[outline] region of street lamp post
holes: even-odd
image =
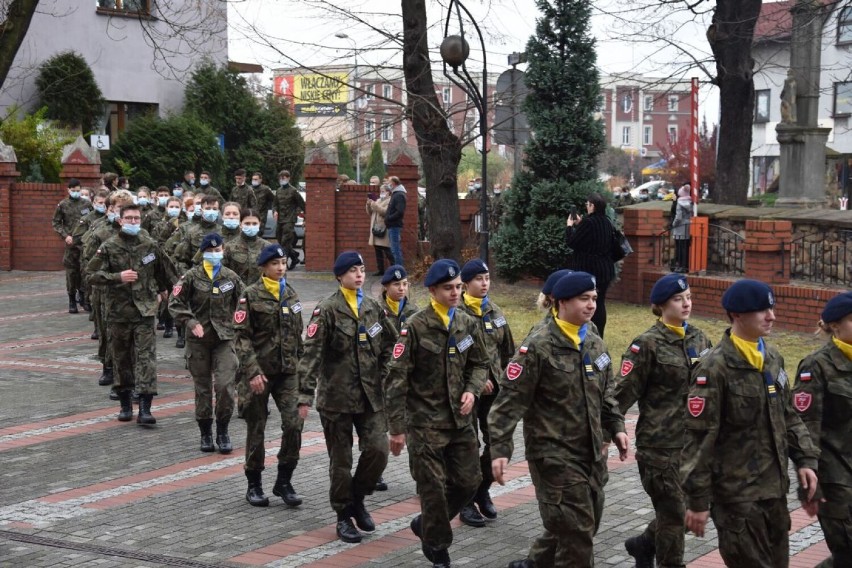
[[[361,184],[361,153],[360,134],[358,128],[358,109],[357,100],[359,95],[357,90],[358,70],[357,45],[354,39],[342,32],[337,32],[334,37],[347,40],[352,43],[354,59],[353,90],[352,102],[353,108],[353,123],[354,135],[353,140],[356,145],[356,179],[357,183]]]
[[[488,264],[489,246],[488,189],[487,178],[487,113],[488,105],[486,51],[482,33],[473,16],[459,0],[450,0],[444,30],[444,38],[441,44],[440,52],[443,63],[443,72],[446,77],[466,93],[480,114],[479,128],[482,146],[482,156],[481,173],[482,185],[480,191],[480,258]],[[466,62],[471,48],[465,38],[462,11],[466,15],[468,20],[476,31],[482,51],[482,79],[481,90],[466,68]],[[458,23],[458,34],[449,35],[450,22],[454,16]],[[452,75],[448,70],[448,66],[452,68]]]

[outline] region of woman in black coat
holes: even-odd
[[[611,255],[614,227],[606,215],[606,201],[599,193],[591,193],[587,199],[586,205],[587,217],[569,216],[566,222],[566,244],[574,251],[568,260],[568,268],[589,273],[595,276],[598,294],[596,311],[592,319],[599,331],[600,336],[603,337],[607,318],[605,300],[607,290],[615,275],[615,267]]]

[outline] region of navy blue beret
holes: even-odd
[[[596,278],[587,272],[572,272],[560,278],[553,288],[552,295],[556,300],[570,299],[592,290],[596,290]]]
[[[836,296],[827,302],[820,317],[824,323],[830,323],[839,321],[852,312],[852,292],[847,292]]]
[[[687,290],[689,286],[687,279],[682,274],[672,273],[661,277],[654,285],[651,290],[650,299],[651,303],[657,305],[662,305],[673,296]]]
[[[381,280],[381,285],[386,285],[394,281],[400,281],[407,278],[407,273],[405,269],[402,265],[391,265],[385,272]]]
[[[427,272],[424,281],[424,286],[429,287],[437,285],[454,279],[459,276],[460,272],[459,266],[453,259],[440,259],[432,264]]]
[[[545,282],[541,292],[546,296],[548,296],[552,294],[555,284],[564,276],[572,273],[575,271],[568,269],[562,269],[556,271],[549,275]]]
[[[281,246],[275,244],[271,244],[264,247],[259,254],[257,258],[257,265],[261,266],[274,259],[281,258],[286,258],[287,256]]]
[[[345,251],[338,256],[334,264],[333,271],[335,276],[340,276],[347,272],[352,266],[364,265],[364,261],[361,255],[356,251]]]
[[[474,259],[467,262],[461,269],[461,278],[464,283],[470,282],[474,277],[480,274],[489,272],[488,266],[481,259]]]
[[[722,306],[726,311],[734,313],[746,313],[760,311],[774,307],[775,303],[775,298],[771,288],[765,283],[760,281],[747,279],[742,279],[730,286],[724,293],[722,297]]]
[[[223,239],[219,234],[215,233],[209,233],[203,237],[199,248],[202,252],[209,248],[221,246],[223,243]]]

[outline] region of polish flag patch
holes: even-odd
[[[528,351],[528,346],[524,345],[522,345],[519,350],[520,354],[526,354]]]
[[[407,336],[408,334],[408,330],[409,329],[405,328],[400,331],[400,336]]]
[[[314,323],[311,323],[307,328],[307,337],[313,337],[316,333],[318,329],[318,324]]]
[[[694,396],[688,398],[688,410],[691,416],[696,418],[701,415],[705,407],[706,399],[703,397]]]
[[[510,362],[506,369],[506,375],[509,380],[513,381],[520,377],[523,371],[524,367],[516,362]]]
[[[810,372],[804,372],[799,375],[801,381],[809,381],[813,378],[812,377]]]
[[[247,316],[247,312],[242,310],[234,312],[234,319],[235,323],[240,324],[244,322]]]
[[[631,352],[635,353],[639,353],[640,351],[640,347],[639,345],[634,343],[635,344],[631,344],[630,349]]]
[[[794,394],[793,399],[794,406],[798,412],[804,412],[809,409],[811,405],[813,396],[810,393],[802,392]]]
[[[627,377],[634,368],[634,362],[627,360],[623,360],[621,367],[621,377]]]
[[[321,311],[318,307],[313,310],[313,316],[319,315]]]
[[[704,376],[700,376],[696,378],[696,384],[700,386],[703,386],[707,384],[707,378]]]
[[[393,355],[394,359],[397,359],[402,356],[405,350],[405,344],[403,343],[396,343],[394,346],[393,351]]]

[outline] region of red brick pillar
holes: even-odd
[[[306,186],[305,237],[305,269],[312,272],[331,271],[337,254],[336,245],[336,226],[335,222],[337,197],[336,187],[337,173],[337,154],[323,144],[306,152],[304,174]]]
[[[792,225],[791,221],[769,220],[747,220],[745,228],[745,241],[743,248],[745,255],[745,277],[760,280],[769,284],[786,284],[790,283],[789,272],[789,260],[792,238]]]
[[[657,209],[637,208],[625,207],[623,211],[623,231],[635,252],[624,259],[619,282],[613,285],[607,295],[608,298],[633,303],[644,304],[648,302],[648,291],[644,290],[643,273],[650,272],[664,271],[658,249],[657,236],[667,228],[667,221],[664,211]]]
[[[101,182],[101,160],[100,153],[88,145],[81,135],[74,142],[64,147],[61,163],[63,167],[60,176],[63,185],[67,186],[68,181],[73,178],[79,179],[83,187],[87,187],[97,190]]]
[[[418,203],[419,199],[418,184],[420,178],[418,167],[411,154],[407,149],[402,149],[388,168],[388,176],[397,176],[402,184],[406,189],[406,209],[403,222],[403,228],[401,238],[403,256],[410,267],[414,259],[418,257],[419,251],[418,243],[419,223],[419,214]]]
[[[13,270],[12,253],[13,236],[12,201],[12,187],[14,183],[21,175],[17,170],[17,159],[13,148],[0,142],[0,270]]]

